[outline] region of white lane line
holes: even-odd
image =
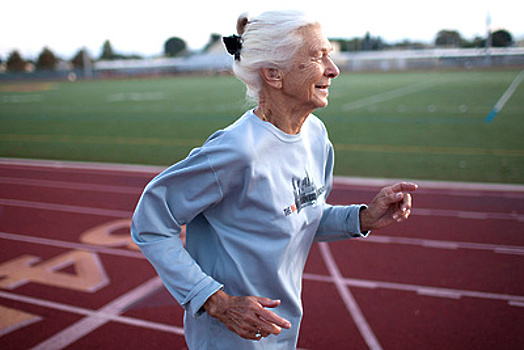
[[[344,281],[339,269],[330,251],[328,244],[322,241],[319,245],[321,253],[330,273],[332,280],[336,287],[346,307],[360,332],[370,349],[382,349],[380,344],[373,331],[369,325],[356,301],[347,287],[347,285]]]
[[[129,186],[109,185],[79,182],[61,181],[46,180],[26,178],[0,177],[0,184],[29,186],[53,188],[92,191],[97,191],[107,193],[133,194],[137,195],[141,193],[143,189],[142,186]],[[453,183],[443,183],[423,181],[416,181],[422,189],[439,189],[448,191],[447,195],[459,196],[468,195],[468,196],[475,195],[479,197],[486,197],[486,191],[514,192],[517,197],[519,192],[524,192],[524,186],[520,185],[490,184],[457,184],[453,187]],[[382,187],[392,183],[396,180],[374,179],[348,178],[336,177],[334,181],[335,185],[355,187],[361,186]],[[453,190],[459,190],[463,193],[450,192]]]
[[[99,317],[124,324],[171,333],[178,335],[184,335],[183,327],[179,327],[170,325],[123,316],[116,316],[81,308],[34,298],[32,297],[28,297],[0,291],[0,298],[3,298],[53,309],[93,317]],[[308,350],[304,348],[297,348],[297,350]]]
[[[86,183],[63,181],[57,181],[36,179],[24,178],[0,177],[0,184],[17,185],[53,188],[76,190],[93,191],[107,193],[132,194],[140,194],[142,190],[140,187],[132,187],[113,185],[104,185],[100,184]]]
[[[461,196],[463,192],[470,191],[486,191],[509,192],[524,192],[524,185],[512,184],[484,183],[453,182],[447,181],[440,181],[412,180],[420,186],[419,191],[425,189],[435,189],[447,191],[447,194],[456,194],[456,191],[460,191]],[[370,178],[352,177],[334,176],[334,184],[339,185],[353,187],[365,186],[379,188],[396,183],[394,182],[407,181],[404,179],[393,179]]]
[[[342,278],[336,279],[332,276],[328,276],[315,274],[305,273],[303,279],[331,283],[342,283],[349,287],[355,287],[369,289],[384,289],[388,290],[412,292],[422,295],[444,298],[459,299],[464,297],[468,297],[480,299],[504,301],[513,306],[520,306],[517,304],[524,304],[524,296],[504,294],[466,290],[425,286],[392,282],[375,281],[351,278]]]
[[[35,209],[68,212],[78,214],[83,214],[104,216],[120,218],[127,218],[132,216],[132,212],[126,211],[106,209],[95,208],[79,206],[61,204],[49,203],[37,202],[21,200],[11,199],[0,199],[0,205],[9,206],[21,207]]]
[[[506,246],[507,247],[498,247],[494,249],[494,252],[497,253],[501,254],[520,255],[524,255],[524,251],[523,249]]]
[[[132,217],[132,212],[117,210],[94,208],[79,206],[61,204],[37,202],[13,199],[0,199],[0,205],[22,207],[36,209],[68,212],[80,214],[84,214],[106,216],[120,218]],[[464,219],[490,220],[494,219],[499,220],[512,220],[524,222],[524,214],[513,212],[506,213],[488,212],[479,212],[441,209],[419,208],[414,208],[412,211],[413,215],[449,217]]]
[[[0,165],[15,166],[26,166],[44,168],[84,170],[107,171],[114,171],[126,173],[135,173],[156,174],[167,168],[165,167],[127,164],[104,163],[90,162],[68,161],[41,160],[37,159],[5,158],[0,158]]]
[[[356,242],[364,242],[389,244],[410,245],[419,246],[427,248],[432,248],[453,250],[460,249],[482,250],[497,253],[517,255],[524,255],[524,246],[502,245],[479,243],[475,243],[456,241],[452,241],[432,240],[413,238],[374,235],[364,238],[366,239],[357,239]]]
[[[70,170],[88,170],[118,172],[126,175],[133,176],[133,173],[141,173],[152,176],[159,173],[167,167],[159,166],[134,165],[126,164],[105,163],[87,162],[63,161],[11,158],[0,158],[0,166],[18,166]],[[413,180],[423,188],[447,190],[488,191],[517,192],[524,192],[524,185],[512,184],[484,183],[455,182],[449,181],[439,181]],[[357,186],[363,186],[382,187],[406,179],[366,178],[356,177],[334,176],[334,184]]]
[[[82,250],[117,256],[144,259],[146,258],[141,252],[122,249],[109,248],[101,246],[72,242],[56,240],[45,238],[24,235],[0,232],[0,239],[4,239],[29,243],[51,246],[68,249]]]
[[[123,295],[99,310],[99,311],[82,319],[32,348],[34,350],[62,349],[72,344],[81,338],[88,335],[95,330],[109,322],[115,317],[118,316],[128,308],[132,304],[158,290],[163,285],[161,281],[158,277],[154,278]]]
[[[479,212],[469,211],[453,210],[441,209],[419,208],[412,208],[412,215],[430,216],[451,217],[463,219],[488,220],[515,220],[520,222],[524,222],[524,214],[513,212],[506,213],[500,212]]]
[[[0,291],[0,298],[6,299],[56,310],[76,314],[85,316],[102,318],[107,320],[129,325],[172,333],[180,335],[184,334],[183,328],[145,320],[142,320],[126,316],[112,315],[79,307],[69,305],[21,295]]]
[[[403,237],[373,235],[363,239],[356,239],[355,241],[361,243],[370,243],[391,244],[421,246],[420,247],[452,250],[463,249],[478,250],[487,251],[499,254],[524,255],[524,246],[502,245],[456,241],[449,241],[433,240]],[[20,234],[0,232],[0,239],[3,239],[50,246],[68,249],[73,249],[91,251],[104,254],[134,258],[145,259],[143,253],[122,249],[118,249],[81,243],[57,240]]]

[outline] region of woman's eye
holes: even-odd
[[[331,59],[331,55],[327,53],[323,54],[322,54],[315,56],[313,56],[312,59],[314,61],[321,62],[325,59]]]

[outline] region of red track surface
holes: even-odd
[[[401,349],[524,349],[524,187],[500,187],[441,185],[423,183],[416,195],[414,215],[408,222],[373,233],[366,239],[314,245],[306,267],[303,293],[305,312],[299,343],[301,349],[364,349],[368,348]],[[81,164],[14,161],[0,160],[0,349],[68,349],[117,348],[133,349],[156,348],[183,349],[182,310],[163,288],[150,265],[130,243],[128,232],[129,219],[143,187],[155,173],[150,169],[135,167],[94,167]],[[379,189],[373,182],[339,179],[330,197],[332,203],[368,202]]]

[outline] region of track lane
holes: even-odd
[[[433,186],[422,188],[416,193],[414,217],[404,224],[373,233],[369,239],[330,243],[329,247],[341,275],[338,280],[354,297],[378,342],[385,348],[436,348],[472,345],[477,348],[487,348],[496,343],[514,347],[524,346],[524,337],[514,329],[524,315],[524,292],[520,282],[524,269],[522,252],[524,245],[522,238],[523,224],[519,219],[523,212],[523,191],[496,186],[491,190],[482,185],[476,190],[469,185],[467,189]],[[92,293],[80,292],[34,282],[0,292],[96,311],[156,274],[139,252],[127,246],[126,225],[143,186],[160,168],[91,165],[83,163],[41,162],[33,166],[27,160],[5,165],[0,160],[0,239],[2,243],[2,264],[27,254],[37,256],[45,263],[78,251],[96,254],[109,277],[110,285]],[[368,347],[336,288],[318,245],[314,245],[307,263],[304,278],[305,314],[299,344],[303,349],[364,349]],[[72,348],[101,344],[110,345],[109,336],[117,329],[126,339],[128,348],[143,347],[145,343],[168,341],[181,350],[184,346],[183,337],[153,328],[153,324],[181,328],[182,310],[161,287],[123,310],[121,316],[131,318],[131,323],[108,321],[71,344]],[[15,338],[33,346],[43,342],[79,321],[78,314],[3,297],[0,293],[0,306],[32,314],[42,319],[0,336],[0,346],[12,344]],[[330,200],[334,203],[369,201],[379,188],[364,181],[351,185],[345,180],[336,182]],[[79,266],[62,262],[63,267],[55,271],[76,275]],[[55,331],[43,333],[36,329],[51,322]],[[468,320],[482,317],[490,311],[490,321],[473,323]],[[95,241],[81,242],[95,227]],[[132,326],[135,322],[152,323],[150,328]],[[450,215],[454,210],[475,215]],[[143,340],[142,334],[149,334],[150,341]],[[122,220],[117,226],[110,224]],[[109,237],[118,238],[111,243]],[[499,217],[485,214],[496,213]]]

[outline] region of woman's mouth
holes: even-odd
[[[329,84],[316,84],[315,87],[316,90],[326,95],[326,97],[329,93]]]
[[[323,90],[327,90],[329,88],[329,84],[318,84],[314,86],[316,87],[315,88]]]

